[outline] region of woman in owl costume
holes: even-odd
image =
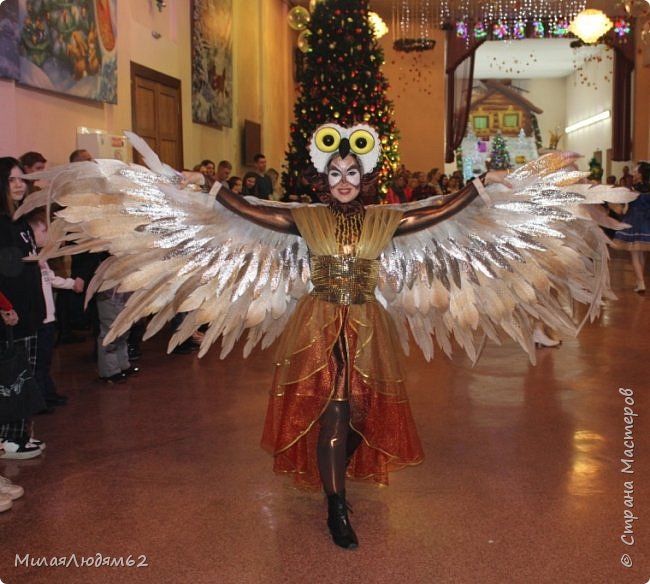
[[[452,351],[452,339],[476,362],[486,340],[501,343],[509,335],[534,358],[532,323],[538,319],[564,334],[576,334],[582,323],[597,316],[604,299],[613,297],[609,286],[607,240],[597,225],[602,201],[627,202],[635,197],[627,189],[592,187],[581,182],[587,174],[575,170],[575,154],[552,153],[509,174],[490,172],[453,195],[405,204],[363,206],[358,195],[375,182],[380,158],[380,141],[374,129],[364,124],[348,129],[329,123],[317,129],[309,147],[322,204],[283,204],[244,198],[223,188],[212,194],[188,193],[182,186],[198,176],[192,174],[179,184],[179,174],[163,164],[139,137],[128,134],[149,168],[108,160],[75,164],[31,177],[50,179],[49,188],[33,196],[21,211],[53,202],[63,207],[50,229],[52,244],[42,252],[44,257],[87,251],[110,251],[111,257],[98,268],[87,295],[112,288],[133,293],[105,341],[125,333],[135,321],[151,315],[145,339],[159,331],[178,311],[187,315],[170,342],[169,350],[207,323],[199,357],[221,336],[223,358],[248,329],[245,356],[261,341],[263,349],[278,338],[276,366],[261,445],[273,454],[275,471],[292,474],[300,486],[323,486],[328,500],[328,526],[335,544],[351,550],[359,544],[348,519],[345,486],[346,476],[388,483],[388,471],[419,463],[424,456],[406,396],[399,353],[408,350],[409,333],[429,360],[433,355],[432,336],[447,355]],[[570,311],[576,301],[589,307],[579,323]]]

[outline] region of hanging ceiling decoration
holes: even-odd
[[[431,50],[436,46],[432,35],[435,27],[434,8],[435,0],[395,0],[393,8],[393,47],[396,51],[409,52],[420,52]]]
[[[585,43],[597,42],[605,32],[592,40],[593,35],[580,36],[584,30],[580,24],[575,31],[570,28],[578,15],[586,11],[587,0],[393,0],[393,21],[394,49],[405,51],[422,51],[432,49],[435,44],[432,29],[455,30],[457,36],[467,40],[515,40],[527,38],[560,38],[572,35],[577,36]],[[628,0],[615,3],[620,14],[612,24],[618,37],[623,38],[631,34],[629,6],[642,0]],[[608,18],[601,10],[588,11],[596,13]],[[646,7],[648,0],[643,0]]]
[[[438,17],[443,25],[449,23],[455,26],[457,35],[464,38],[472,37],[479,39],[489,38],[496,40],[553,37],[562,37],[567,35],[570,22],[587,6],[585,0],[524,0],[513,2],[498,0],[488,0],[484,2],[473,2],[469,0],[438,0]]]

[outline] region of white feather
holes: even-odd
[[[180,174],[170,166],[162,162],[158,156],[147,143],[144,139],[132,132],[124,130],[124,133],[130,143],[141,155],[146,166],[153,172],[169,178],[176,178],[180,176]]]

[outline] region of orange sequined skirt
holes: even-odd
[[[382,484],[388,484],[388,472],[409,465],[417,464],[423,460],[422,449],[405,391],[403,370],[400,363],[401,351],[391,318],[376,301],[346,307],[320,300],[313,296],[305,296],[299,303],[282,336],[278,350],[274,380],[269,402],[261,446],[274,455],[274,471],[292,474],[298,486],[316,488],[320,486],[317,458],[319,419],[335,392],[336,365],[332,350],[340,334],[346,334],[350,363],[350,383],[349,396],[352,428],[364,438],[349,464],[347,473],[350,478],[370,479]]]

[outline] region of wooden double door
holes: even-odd
[[[181,84],[179,80],[135,63],[131,63],[132,111],[132,128],[134,132],[144,139],[159,156],[162,161],[179,170],[184,169],[183,158],[181,93]],[[134,150],[134,161],[140,163],[141,159]]]

